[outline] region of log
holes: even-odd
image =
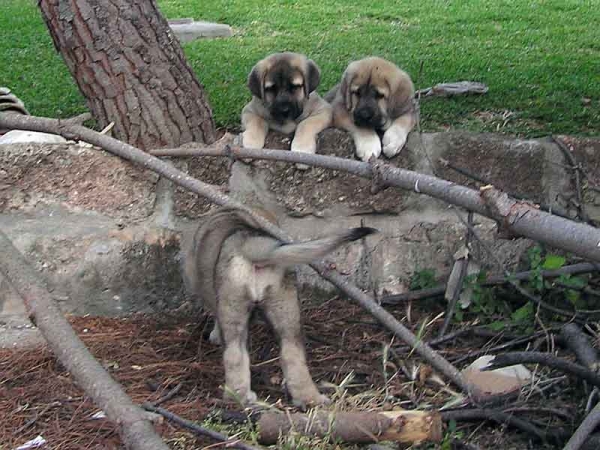
[[[258,439],[260,444],[269,445],[276,444],[280,436],[292,432],[296,432],[302,435],[324,438],[351,443],[370,443],[382,441],[391,441],[410,444],[422,442],[440,442],[442,438],[442,423],[439,412],[396,410],[396,411],[337,412],[331,411],[319,411],[308,414],[297,413],[293,414],[271,413],[263,413],[257,423]]]

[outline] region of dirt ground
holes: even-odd
[[[123,318],[70,317],[73,327],[94,355],[137,403],[156,400],[181,383],[179,394],[161,406],[190,420],[202,422],[215,407],[222,406],[220,385],[223,379],[220,349],[207,341],[211,321],[205,315],[179,314],[158,317],[138,316]],[[369,409],[376,408],[437,409],[453,399],[452,387],[436,383],[430,369],[398,342],[358,306],[337,297],[322,302],[310,301],[304,303],[306,341],[311,371],[316,381],[334,386],[346,383],[347,392],[342,402],[345,409]],[[98,410],[48,350],[38,349],[0,352],[0,449],[12,449],[41,434],[49,443],[45,448],[66,450],[85,449],[118,449],[120,441],[113,425],[105,419],[93,419]],[[269,329],[259,318],[251,327],[252,383],[260,398],[272,403],[281,400],[280,405],[290,405],[281,388],[282,375],[277,361],[278,347]],[[542,428],[560,426],[571,430],[572,422],[548,412],[548,408],[556,408],[572,419],[579,419],[585,399],[581,385],[574,380],[558,378],[548,389],[531,393],[526,407],[547,408],[527,412],[527,418]],[[551,448],[514,429],[478,422],[471,424],[459,423],[452,435],[463,442],[475,443],[481,447],[511,450]],[[512,337],[506,333],[493,339],[466,335],[448,342],[437,349],[451,361],[464,356],[474,359],[469,353],[494,346]],[[199,449],[212,444],[165,422],[159,426],[159,431],[173,449]],[[431,321],[414,304],[411,311],[412,322],[407,323],[405,306],[392,309],[393,314],[418,333],[423,321]],[[434,336],[438,320],[425,328],[424,340]],[[539,375],[550,381],[558,375],[539,369]],[[417,448],[469,448],[456,445]],[[347,378],[351,373],[353,377],[349,385]],[[472,328],[472,322],[461,325]],[[512,402],[522,407],[524,402]],[[387,345],[392,351],[383,351]]]

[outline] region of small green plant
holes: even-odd
[[[412,277],[410,281],[410,290],[417,290],[429,288],[436,286],[437,284],[435,277],[435,271],[429,268],[427,269],[423,269],[415,272]]]

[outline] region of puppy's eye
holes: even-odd
[[[380,92],[376,92],[375,94],[375,98],[377,99],[381,99],[385,97],[385,95],[384,94]]]
[[[291,86],[293,87],[291,88],[296,89],[301,89],[303,88],[303,84],[295,84]]]
[[[359,97],[360,95],[358,90],[352,90],[351,93],[356,96]]]
[[[265,86],[264,91],[267,92],[273,92],[275,90],[275,86]]]

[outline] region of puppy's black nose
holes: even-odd
[[[356,111],[356,113],[357,117],[362,120],[366,121],[372,118],[374,114],[374,111],[370,108],[362,108]]]
[[[279,109],[281,113],[286,114],[290,112],[290,105],[288,104],[284,104],[279,106]]]

